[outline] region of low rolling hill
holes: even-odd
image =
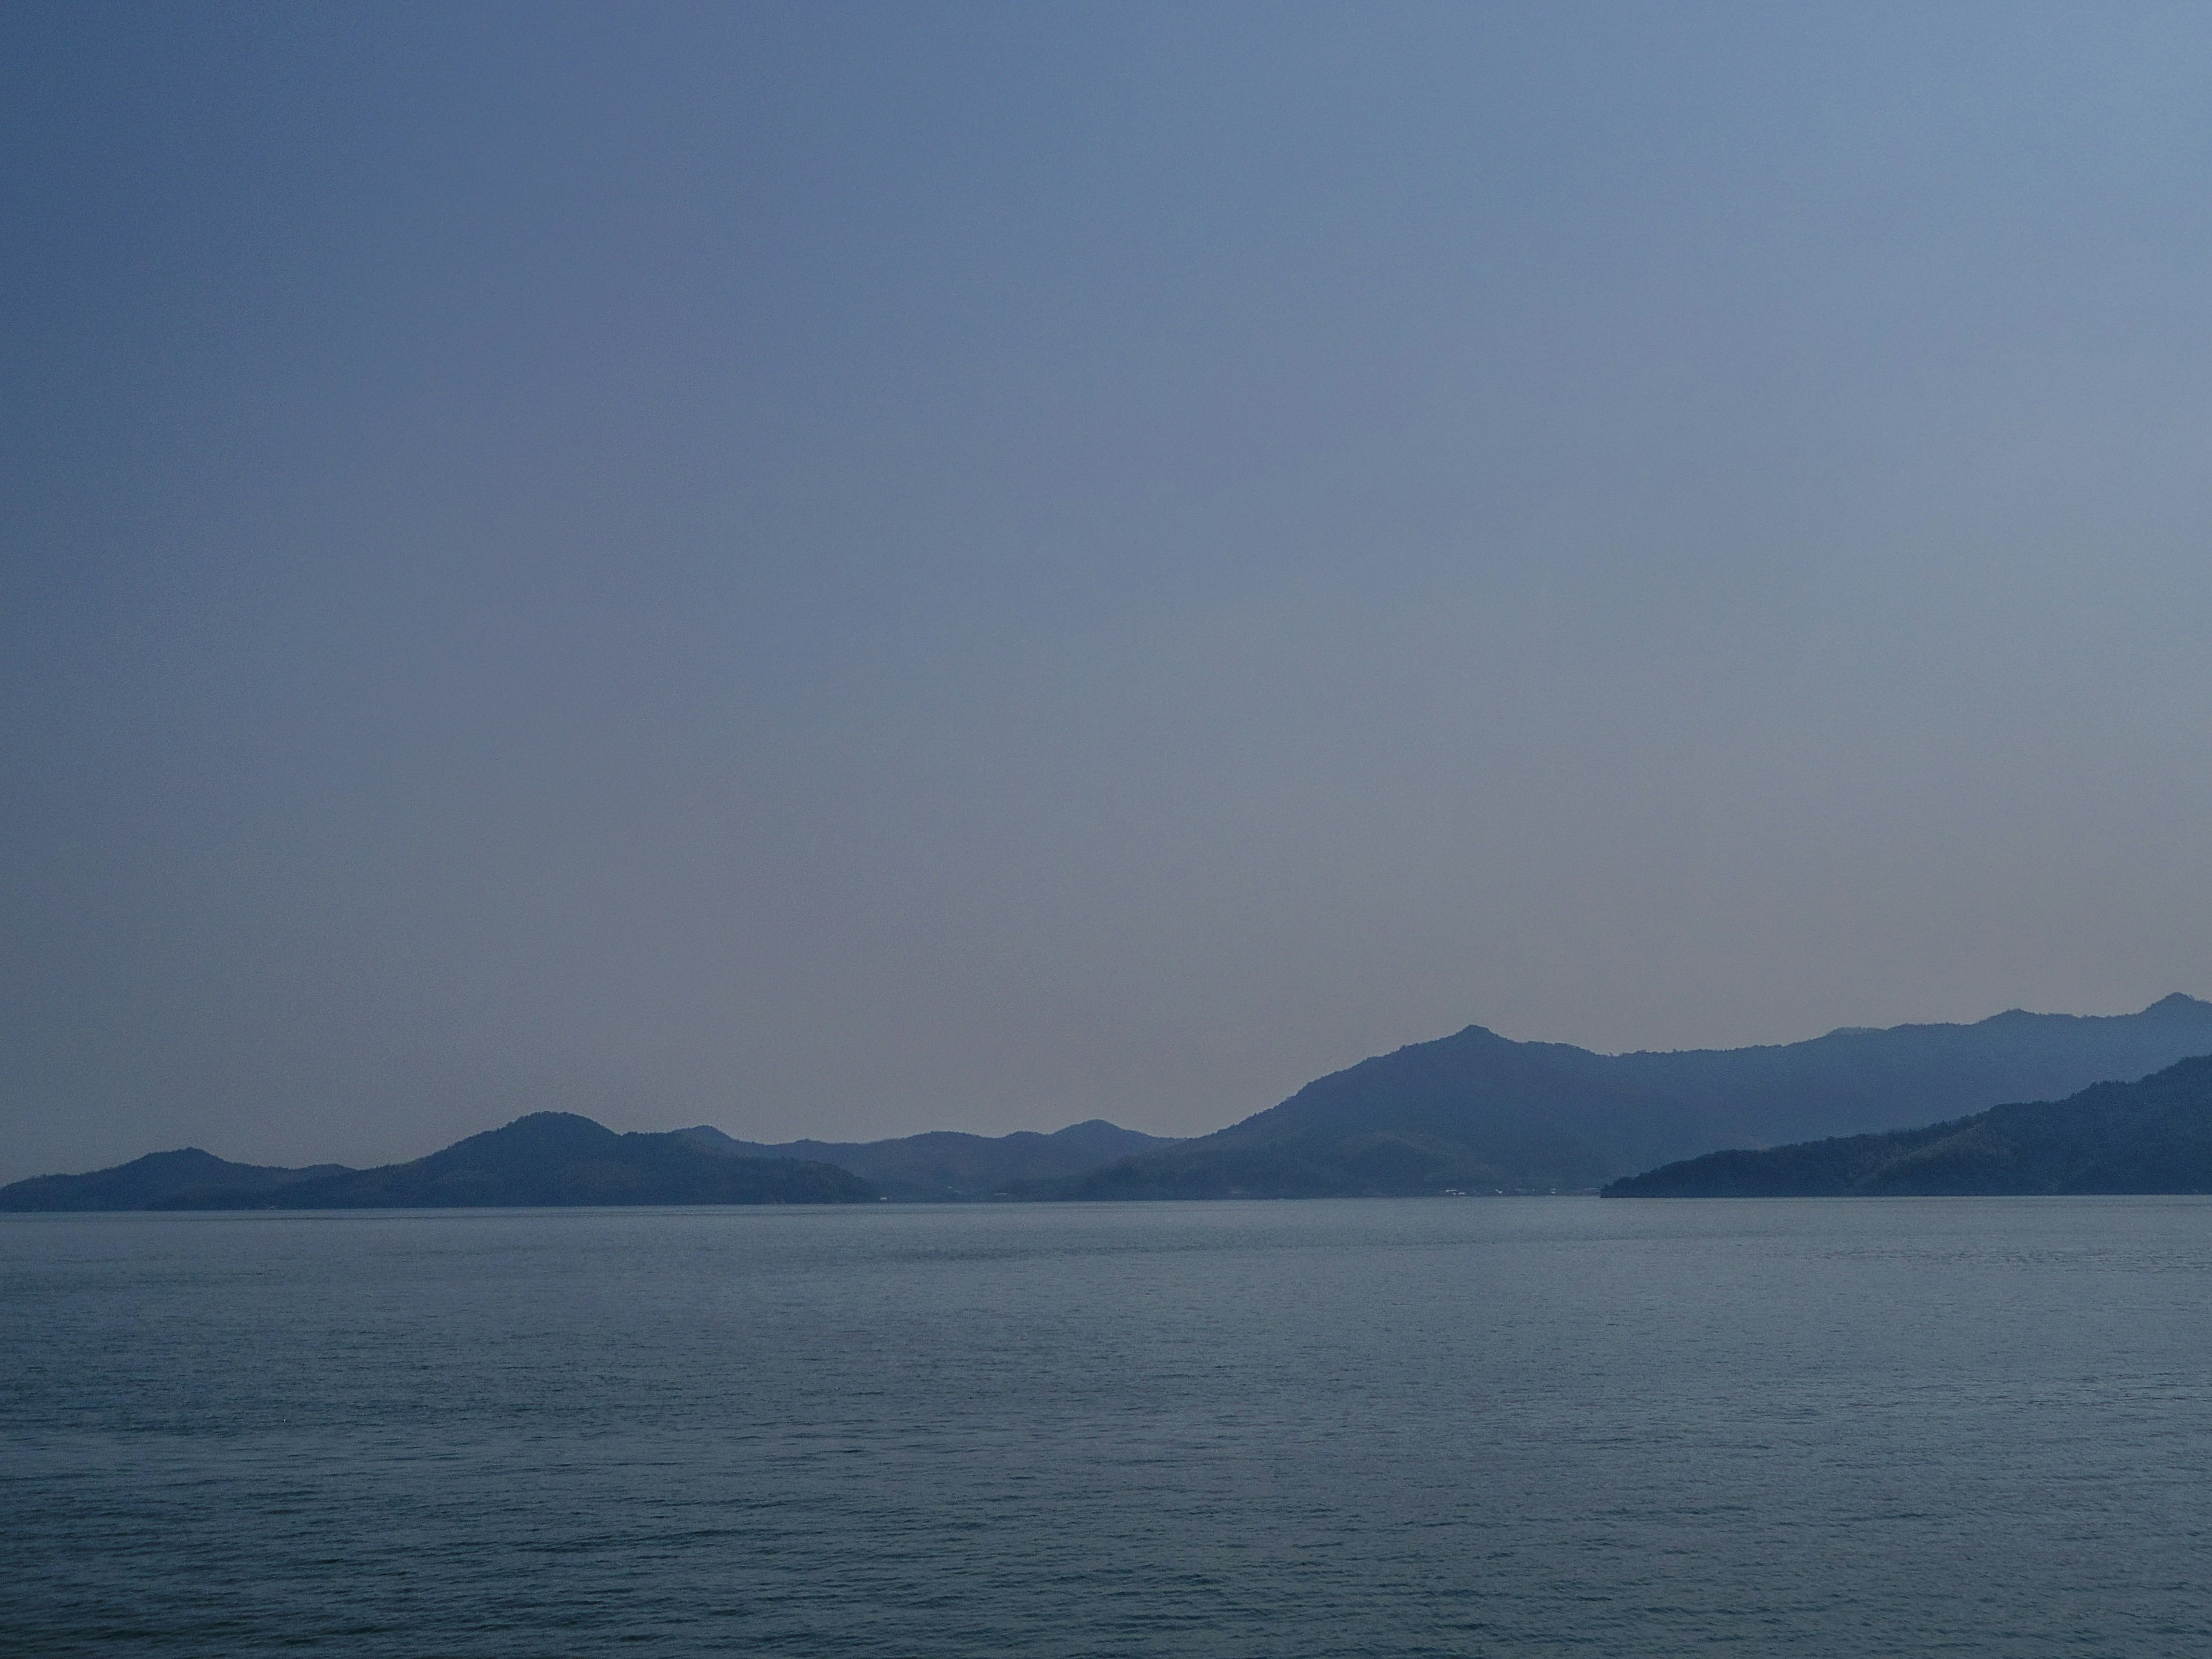
[[[880,1195],[872,1184],[847,1170],[822,1162],[731,1157],[704,1150],[677,1133],[618,1133],[579,1115],[534,1113],[411,1162],[362,1170],[337,1168],[286,1170],[229,1164],[195,1149],[161,1154],[92,1175],[38,1177],[0,1189],[0,1209],[279,1209],[872,1202]]]
[[[38,1176],[0,1188],[0,1211],[108,1211],[188,1206],[203,1197],[266,1194],[308,1180],[355,1173],[343,1165],[329,1164],[301,1168],[256,1165],[230,1162],[195,1147],[146,1155],[120,1166],[86,1174]]]
[[[892,1199],[910,1201],[959,1201],[1011,1196],[1037,1183],[1077,1178],[1121,1159],[1179,1143],[1092,1119],[1050,1133],[1022,1131],[996,1138],[943,1130],[860,1144],[808,1140],[772,1145],[741,1141],[706,1125],[674,1133],[709,1151],[751,1158],[805,1159],[830,1163],[863,1176]]]

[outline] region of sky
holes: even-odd
[[[2130,1010],[2212,980],[2212,16],[2187,7],[887,5],[6,6],[0,34],[0,1180],[190,1144],[257,1163],[403,1158],[542,1107],[641,1129],[707,1121],[751,1139],[1047,1128],[1095,1115],[1164,1134],[1214,1129],[1362,1057],[1465,1026],[1615,1051],[1796,1041],[1839,1025]]]

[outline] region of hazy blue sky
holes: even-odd
[[[1341,1064],[1468,1024],[1605,1048],[1727,1045],[2008,1007],[2113,1012],[2212,981],[2212,20],[2196,7],[35,7],[0,10],[1,490],[0,1178],[183,1145],[279,1160],[404,1157],[543,1104],[643,1128],[705,1121],[754,1138],[1049,1127],[1095,1114],[1163,1133],[1212,1129]]]

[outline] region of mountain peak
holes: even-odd
[[[2212,1003],[2176,991],[2155,1001],[2142,1011],[2142,1015],[2166,1017],[2181,1016],[2193,1019],[2212,1018]]]
[[[617,1143],[621,1138],[614,1131],[582,1115],[556,1111],[541,1111],[524,1115],[496,1128],[470,1136],[432,1157],[447,1157],[465,1149],[494,1146],[530,1148],[544,1152],[580,1152]]]

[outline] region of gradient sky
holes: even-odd
[[[404,1158],[541,1105],[642,1128],[706,1121],[756,1139],[1048,1127],[1094,1115],[1166,1133],[1212,1129],[1364,1055],[1474,1023],[1602,1048],[1729,1045],[2024,1006],[2110,1013],[2212,982],[2212,20],[2196,7],[28,7],[0,9],[0,1179],[192,1144],[256,1161]]]

